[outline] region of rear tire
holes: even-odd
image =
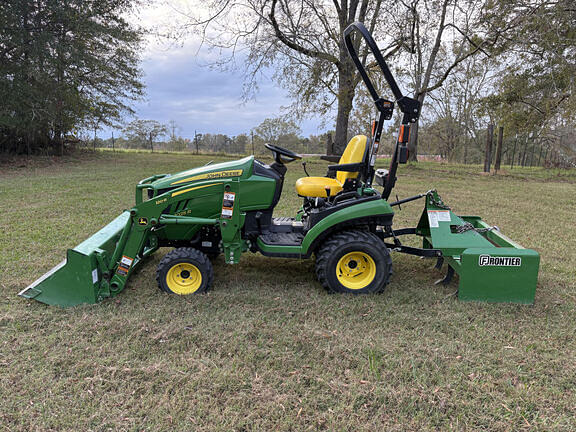
[[[355,230],[351,230],[338,233],[328,238],[316,253],[316,273],[319,281],[328,291],[336,293],[366,294],[382,292],[389,281],[392,274],[392,262],[389,251],[380,238],[371,232]]]
[[[211,287],[213,280],[213,270],[212,265],[206,254],[196,249],[188,247],[181,247],[173,250],[164,256],[157,267],[156,278],[159,288],[163,291],[179,295],[199,294],[208,291]]]

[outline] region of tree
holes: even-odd
[[[170,139],[171,141],[175,141],[177,139],[176,132],[179,127],[176,122],[175,120],[170,120],[168,124],[168,126],[170,134]]]
[[[387,3],[377,0],[324,1],[304,0],[212,0],[202,8],[196,7],[187,13],[188,25],[199,32],[210,46],[218,49],[221,54],[227,50],[233,53],[228,59],[220,58],[217,65],[228,66],[237,50],[247,47],[246,64],[249,89],[254,88],[259,72],[275,67],[275,79],[287,89],[294,100],[291,113],[298,117],[311,113],[327,114],[337,104],[335,143],[335,152],[341,152],[346,145],[349,119],[356,88],[360,79],[348,55],[341,34],[352,21],[362,21],[378,39],[385,59],[397,53],[405,53],[405,70],[411,77],[414,96],[423,104],[428,93],[440,87],[460,62],[476,54],[493,55],[500,53],[505,48],[506,35],[512,31],[546,0],[513,0],[505,2],[458,0],[415,0]],[[418,130],[417,123],[412,129],[409,146],[411,159],[416,161]],[[369,70],[373,65],[360,45],[360,38],[356,38],[354,43]]]
[[[481,55],[493,58],[510,48],[510,38],[524,21],[529,20],[532,14],[545,0],[514,0],[503,2],[495,2],[491,0],[474,1],[466,0],[412,0],[410,4],[411,25],[409,57],[407,71],[411,77],[414,96],[423,105],[427,95],[443,86],[460,63],[476,55]],[[416,161],[419,125],[417,122],[411,129],[409,148],[410,160]]]
[[[424,111],[424,121],[427,123],[423,137],[429,150],[432,149],[447,158],[452,159],[459,157],[465,163],[469,162],[469,157],[473,141],[477,140],[479,131],[484,129],[488,113],[484,109],[483,99],[492,88],[490,84],[494,80],[490,73],[498,67],[495,63],[479,57],[470,57],[457,65],[441,87],[430,94],[428,102]]]
[[[2,101],[0,108],[0,150],[14,152],[48,150],[56,148],[61,151],[65,135],[76,128],[84,127],[96,119],[102,119],[102,124],[110,125],[119,120],[122,113],[131,111],[129,103],[143,95],[140,79],[138,50],[141,38],[140,31],[127,21],[126,17],[138,0],[69,0],[65,2],[42,0],[4,0],[0,5],[0,97]]]
[[[154,140],[160,136],[166,135],[168,132],[167,126],[154,120],[145,120],[137,119],[128,124],[123,131],[129,140],[136,143],[143,148],[149,147],[153,153],[153,146]]]
[[[298,136],[301,132],[300,128],[293,122],[277,118],[273,119],[267,118],[259,125],[252,130],[254,134],[261,142],[276,145],[290,146],[291,145],[298,141]]]
[[[249,144],[250,140],[246,134],[240,134],[235,137],[234,138],[234,147],[232,151],[235,153],[239,154],[243,154],[247,152],[247,151],[251,151],[251,147],[249,150]]]
[[[559,0],[548,2],[535,9],[531,20],[525,22],[519,29],[514,40],[515,50],[507,56],[508,66],[502,70],[497,83],[497,91],[485,100],[487,109],[495,111],[509,130],[527,133],[536,132],[553,127],[560,128],[569,123],[574,124],[576,112],[576,83],[573,78],[576,74],[576,9],[572,0]]]
[[[344,29],[354,21],[363,21],[371,31],[384,36],[384,52],[385,58],[396,52],[402,45],[403,35],[408,28],[403,18],[389,15],[382,0],[335,0],[331,2],[308,0],[301,1],[289,0],[212,0],[208,2],[197,0],[186,13],[187,28],[198,32],[210,46],[219,50],[232,53],[229,58],[220,58],[218,65],[226,67],[234,60],[234,56],[241,45],[247,47],[248,52],[245,58],[248,94],[257,87],[257,78],[270,67],[277,69],[274,78],[287,89],[294,102],[291,107],[291,113],[296,119],[311,113],[324,115],[330,112],[335,102],[337,106],[335,138],[335,152],[342,152],[347,143],[349,115],[352,109],[355,90],[361,79],[347,53],[342,36]],[[360,50],[361,55],[366,61],[366,51]],[[360,38],[355,43],[359,46]]]

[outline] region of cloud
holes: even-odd
[[[260,82],[258,92],[253,100],[244,102],[242,98],[243,79],[240,72],[222,72],[199,65],[196,58],[179,55],[178,48],[172,48],[174,55],[154,56],[144,61],[143,66],[145,74],[144,80],[147,88],[147,101],[135,105],[136,117],[154,119],[165,123],[173,119],[181,128],[181,135],[188,138],[193,137],[195,131],[206,133],[221,133],[232,135],[249,132],[252,127],[256,126],[266,118],[280,115],[282,106],[291,104],[284,91],[272,82]],[[318,133],[319,119],[303,123],[303,134]]]
[[[222,71],[208,67],[209,63],[214,61],[216,54],[201,46],[198,37],[189,37],[181,45],[162,43],[151,40],[143,54],[143,61],[142,65],[146,87],[146,100],[134,105],[137,118],[157,120],[164,123],[174,120],[177,124],[183,137],[192,138],[195,132],[204,133],[220,133],[231,135],[247,133],[266,118],[279,116],[282,112],[281,107],[291,104],[286,92],[271,81],[261,81],[255,99],[244,103],[242,99],[243,78],[240,70]],[[157,6],[141,12],[140,17],[142,24],[151,27],[170,16],[165,10]],[[320,119],[311,119],[301,124],[304,135],[319,134]],[[111,132],[105,129],[102,135],[106,135]]]

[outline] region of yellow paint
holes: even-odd
[[[228,177],[237,177],[242,175],[243,170],[227,170],[223,171],[218,171],[199,175],[190,177],[173,182],[171,185],[174,185],[199,180],[212,179],[216,179]]]
[[[221,183],[214,183],[216,184],[211,184],[199,186],[182,190],[177,191],[171,194],[171,197],[175,197],[176,196],[193,190],[200,189],[208,187],[213,186],[220,184]]]
[[[178,263],[169,269],[166,275],[166,283],[169,289],[176,294],[181,295],[185,295],[192,294],[198,290],[202,283],[202,275],[199,269],[191,263]]]
[[[367,144],[367,137],[364,135],[357,135],[350,140],[346,148],[339,161],[339,164],[359,163],[363,161],[364,156]],[[336,176],[337,180],[343,185],[348,178],[355,178],[358,176],[358,172],[349,172],[339,171]]]
[[[297,180],[296,185],[296,190],[299,196],[314,197],[327,197],[326,189],[330,188],[330,196],[334,196],[342,190],[343,186],[335,179],[324,177],[304,177]]]
[[[185,210],[178,212],[175,213],[175,216],[184,216],[192,213],[192,210],[190,209],[186,209],[188,210]]]
[[[359,172],[349,172],[339,171],[336,175],[336,179],[325,177],[304,177],[297,180],[296,185],[296,190],[299,196],[316,197],[327,197],[326,189],[330,188],[330,196],[333,196],[342,191],[345,181],[350,178],[356,178]],[[358,135],[351,139],[339,161],[339,164],[359,163],[363,161],[367,145],[367,137],[363,135]]]
[[[336,268],[336,275],[340,283],[345,287],[349,289],[356,290],[365,288],[374,280],[376,273],[376,266],[372,257],[364,252],[356,251],[344,255],[338,262]]]

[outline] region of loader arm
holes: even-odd
[[[48,304],[67,307],[83,303],[96,303],[108,297],[113,297],[124,289],[129,277],[142,261],[158,249],[162,230],[169,225],[179,224],[178,236],[190,239],[201,226],[222,224],[219,214],[214,214],[210,217],[172,216],[167,211],[170,207],[184,200],[200,199],[207,194],[221,196],[225,186],[236,182],[228,180],[209,180],[193,185],[184,185],[166,192],[146,201],[141,201],[142,191],[150,187],[149,182],[152,177],[140,182],[136,188],[137,204],[129,210],[125,211],[108,225],[74,248],[68,250],[66,259],[19,293],[22,297],[35,299]],[[228,238],[234,239],[234,235],[227,222],[224,231]]]

